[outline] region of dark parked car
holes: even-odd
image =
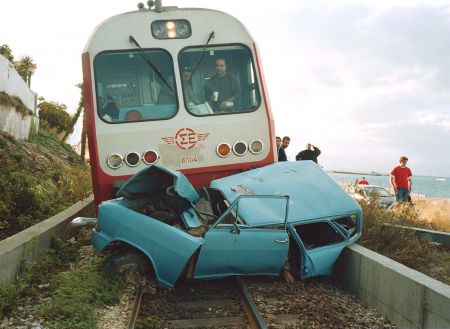
[[[112,255],[106,263],[110,265],[123,265],[127,262],[147,261],[153,269],[157,282],[163,286],[172,287],[180,276],[197,279],[209,279],[240,275],[279,275],[287,268],[300,278],[325,275],[331,275],[334,264],[343,249],[360,238],[362,227],[362,214],[360,206],[325,173],[318,165],[310,161],[278,163],[212,181],[209,188],[195,189],[181,172],[153,165],[132,176],[118,192],[117,198],[100,204],[98,212],[98,223],[93,232],[93,244],[99,251],[109,247],[125,246],[126,254],[122,251]]]

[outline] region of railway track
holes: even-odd
[[[137,289],[134,306],[127,329],[138,328],[145,322],[153,328],[213,328],[217,329],[236,328],[277,328],[281,329],[294,328],[384,328],[396,328],[387,319],[377,314],[377,312],[364,306],[357,298],[345,292],[328,279],[315,279],[308,281],[301,281],[291,284],[282,281],[278,278],[253,277],[243,279],[239,278],[207,281],[187,281],[179,283],[173,290],[160,290],[156,293],[148,294],[144,293],[141,299],[141,292]],[[134,312],[141,310],[139,314]]]
[[[157,294],[142,294],[142,289],[137,289],[133,308],[129,320],[127,328],[134,329],[136,324],[153,321],[152,325],[164,328],[240,328],[263,329],[267,328],[252,299],[243,281],[239,277],[220,280],[208,281],[187,281],[180,284],[173,290],[159,290]],[[158,314],[158,320],[154,315]]]

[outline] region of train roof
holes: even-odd
[[[241,40],[251,42],[253,40],[244,25],[234,17],[224,12],[212,9],[200,8],[163,7],[162,11],[158,12],[154,10],[147,9],[143,9],[122,13],[111,17],[105,20],[95,27],[93,32],[87,42],[83,52],[92,52],[96,53],[106,49],[111,51],[110,46],[113,42],[118,49],[124,49],[135,48],[129,44],[129,36],[133,35],[137,40],[142,42],[141,46],[146,47],[146,41],[152,43],[152,47],[156,47],[167,48],[169,40],[158,40],[153,38],[150,29],[151,22],[157,20],[164,20],[187,19],[190,23],[192,27],[192,36],[185,39],[176,39],[178,44],[184,47],[183,41],[185,41],[186,46],[196,44],[201,45],[205,43],[211,31],[215,31],[215,37],[211,44],[218,44],[236,42],[236,33],[245,31],[245,34],[239,33]],[[219,33],[225,29],[227,33]],[[199,13],[205,13],[205,15],[199,15]],[[105,47],[101,47],[104,43]]]

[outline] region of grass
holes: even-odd
[[[68,266],[66,262],[76,260],[77,256],[76,252],[79,246],[74,244],[63,243],[53,238],[51,246],[47,253],[35,261],[30,262],[23,265],[19,275],[15,283],[2,285],[0,287],[0,315],[6,316],[16,309],[19,304],[26,298],[35,296],[39,291],[39,284],[45,283],[51,278],[53,274],[63,270]]]
[[[46,320],[46,328],[53,329],[64,329],[68,328],[81,329],[90,329],[95,328],[97,323],[96,308],[117,304],[123,288],[122,284],[119,278],[109,276],[100,271],[101,258],[94,256],[89,258],[82,264],[79,249],[90,241],[86,238],[73,244],[57,240],[53,240],[52,246],[44,256],[33,262],[27,264],[15,283],[0,286],[0,316],[15,316],[18,306],[26,307],[28,313]],[[40,289],[41,285],[47,286],[44,290]]]
[[[386,210],[377,208],[374,202],[367,203],[363,202],[361,204],[363,210],[364,226],[363,233],[360,244],[374,251],[447,284],[450,284],[450,247],[431,244],[417,238],[410,232],[395,228],[388,228],[383,225],[384,223],[405,225],[417,227],[422,227],[445,230],[448,226],[450,213],[447,213],[447,216],[441,217],[441,210],[437,210],[432,206],[433,212],[439,214],[435,217],[431,217],[429,212],[417,205],[412,207],[407,204],[396,207],[392,210]]]
[[[101,272],[99,262],[92,262],[85,268],[67,272],[59,273],[51,280],[50,287],[50,295],[51,301],[39,306],[39,314],[47,320],[47,326],[56,329],[76,328],[83,329],[91,329],[96,327],[96,321],[95,306],[103,305],[114,305],[118,303],[121,289],[121,285],[120,281]]]
[[[434,199],[422,198],[414,200],[414,206],[418,213],[417,218],[414,222],[409,223],[411,226],[415,225],[418,227],[435,230],[441,231],[450,232],[450,200],[446,199]]]

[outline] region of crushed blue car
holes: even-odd
[[[117,265],[143,258],[151,267],[159,286],[173,287],[179,278],[210,279],[241,275],[280,275],[287,267],[290,272],[300,278],[331,275],[334,264],[343,249],[360,238],[362,230],[362,212],[360,206],[316,164],[310,161],[296,162],[282,162],[212,181],[209,187],[195,190],[184,175],[177,171],[154,165],[143,170],[131,177],[117,192],[117,198],[101,203],[98,210],[98,221],[93,233],[93,244],[97,250],[126,248],[129,256],[130,250],[136,257],[121,258],[113,254],[109,263]]]

